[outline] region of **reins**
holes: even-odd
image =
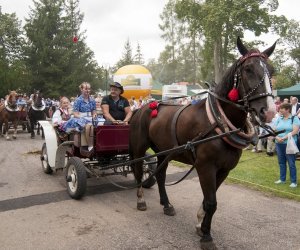
[[[168,155],[160,165],[152,172],[148,178],[139,184],[137,184],[131,187],[124,187],[118,184],[115,186],[125,189],[132,189],[144,184],[148,182],[147,181],[153,177],[161,170],[164,165],[174,154],[184,152],[187,150],[194,150],[194,147],[200,144],[217,139],[233,134],[240,132],[240,129],[236,129],[225,133],[198,140],[193,142],[187,142],[187,143],[177,147],[156,153],[155,154],[135,159],[129,161],[125,161],[126,165],[130,165],[139,162],[159,156],[164,155]],[[191,166],[193,167],[179,180],[175,182],[168,184],[165,186],[169,186],[177,184],[183,180],[191,173],[195,166]],[[124,163],[115,163],[117,164],[113,164],[105,166],[101,169],[104,170],[109,169],[121,166],[124,166]],[[112,181],[109,181],[114,185],[116,184]],[[99,177],[102,175],[97,175],[95,176]]]

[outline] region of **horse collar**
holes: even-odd
[[[17,108],[11,108],[7,100],[5,100],[4,104],[6,109],[11,112],[17,112],[18,110],[18,106],[15,107]]]
[[[220,104],[219,100],[212,95],[209,95],[206,101],[206,110],[208,117],[209,121],[211,125],[218,124],[215,128],[215,133],[220,134],[225,133],[237,129],[230,121],[227,117],[222,108]],[[250,143],[254,144],[257,140],[257,135],[253,126],[247,118],[245,126],[245,132],[239,132],[236,134],[232,134],[222,138],[225,142],[232,146],[236,148],[243,149],[247,147]]]
[[[44,111],[46,107],[45,103],[42,99],[42,106],[41,107],[37,107],[33,104],[32,106],[33,110],[38,111]]]

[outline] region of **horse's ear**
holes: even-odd
[[[248,53],[248,49],[246,48],[242,42],[242,41],[238,35],[237,40],[237,47],[239,51],[241,54],[242,55],[244,56],[245,55]]]
[[[267,55],[269,57],[274,51],[276,46],[277,40],[271,47],[262,52],[262,53]]]

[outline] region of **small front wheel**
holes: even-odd
[[[77,157],[71,157],[68,162],[66,166],[66,172],[67,190],[71,198],[75,199],[79,199],[85,194],[87,182],[87,177],[85,167],[81,159]]]
[[[49,174],[51,174],[53,171],[50,166],[49,163],[48,159],[48,155],[47,150],[46,143],[43,143],[42,149],[41,151],[41,155],[40,157],[42,165],[42,170],[43,168],[44,173]]]

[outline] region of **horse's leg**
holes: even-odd
[[[8,134],[9,130],[8,119],[7,122],[6,120],[4,124],[5,124],[4,128],[5,126],[5,134],[6,140],[10,140],[10,138]]]
[[[160,204],[164,206],[163,210],[165,215],[174,216],[176,213],[174,208],[170,203],[167,194],[165,186],[166,175],[166,171],[168,166],[168,161],[165,161],[164,163],[165,157],[166,156],[161,156],[159,157],[158,158],[158,162],[157,164],[159,168],[161,164],[163,164],[160,170],[156,175],[156,177],[159,190],[160,198]]]
[[[2,138],[4,134],[3,131],[3,123],[0,119],[0,134]]]
[[[213,241],[210,233],[211,225],[212,218],[217,208],[216,193],[217,188],[216,181],[216,171],[213,165],[203,167],[203,164],[200,169],[200,165],[196,165],[196,167],[198,174],[203,194],[204,197],[203,202],[197,214],[198,220],[198,224],[196,225],[197,233],[203,238],[200,240],[204,242],[209,241]]]
[[[137,208],[138,210],[143,211],[147,210],[147,207],[146,202],[144,198],[143,188],[142,185],[143,167],[143,163],[136,163],[134,167],[134,175],[136,179],[138,188],[137,189]]]
[[[40,125],[37,121],[37,135],[40,135]]]
[[[33,119],[30,119],[31,134],[31,139],[34,139],[35,137],[34,127],[34,123]]]
[[[14,128],[13,139],[16,139],[17,137],[17,132],[18,120],[14,121],[13,125],[14,123]]]

